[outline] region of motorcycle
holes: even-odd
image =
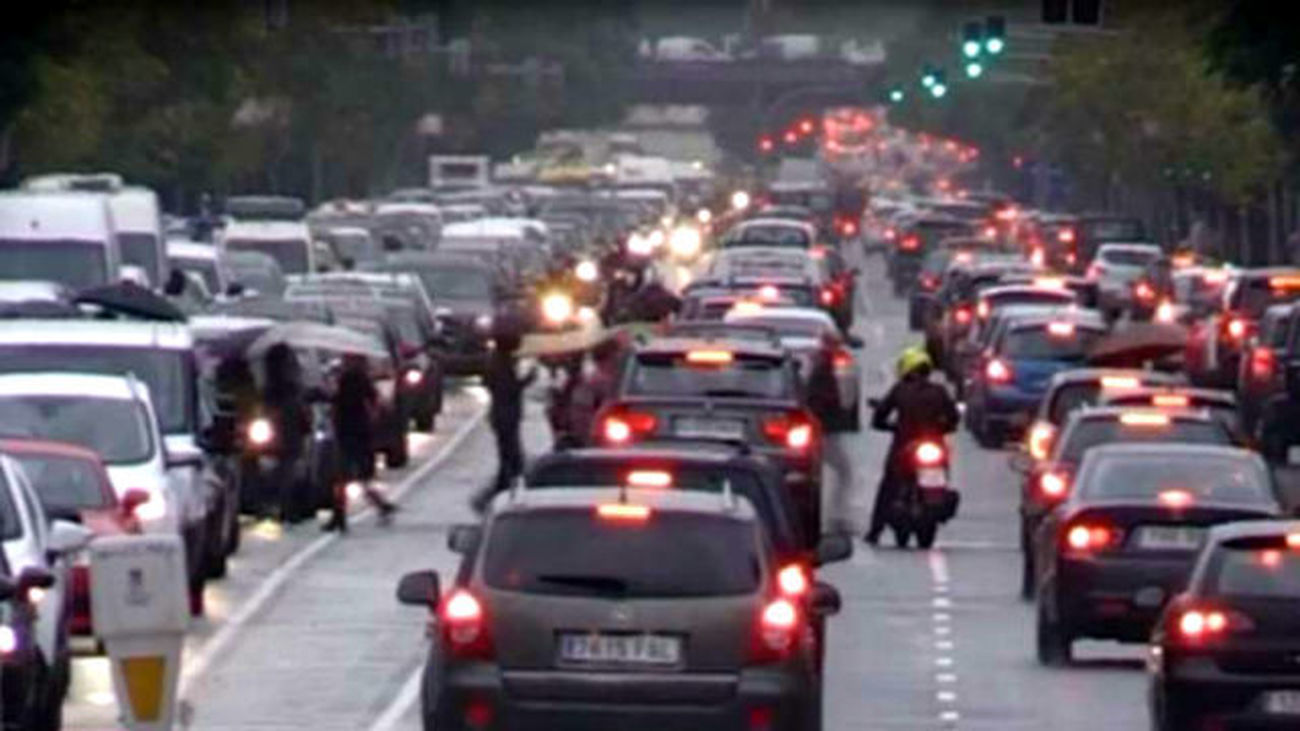
[[[918,547],[928,549],[933,546],[940,526],[956,516],[960,502],[960,493],[951,486],[948,447],[942,438],[923,437],[907,444],[896,458],[901,461],[896,467],[896,476],[901,482],[888,523],[899,547],[906,547],[912,536],[916,537]]]

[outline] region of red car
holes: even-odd
[[[0,451],[20,464],[39,498],[48,520],[63,519],[79,523],[89,529],[95,537],[139,533],[141,528],[133,513],[135,506],[149,499],[146,493],[128,494],[120,499],[113,489],[108,474],[98,452],[78,446],[54,441],[16,439],[0,439]],[[92,636],[89,564],[83,554],[72,567],[70,593],[70,633],[75,636]]]

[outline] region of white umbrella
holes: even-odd
[[[383,359],[390,355],[378,338],[348,328],[301,321],[280,324],[270,328],[256,339],[249,347],[247,352],[250,357],[260,357],[274,344],[283,343],[294,349],[311,349],[344,354],[356,354]]]

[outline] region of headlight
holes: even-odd
[[[733,210],[742,211],[748,208],[751,202],[751,198],[748,192],[743,190],[736,190],[731,197],[731,203]]]
[[[543,317],[552,324],[558,324],[568,321],[574,313],[573,299],[568,295],[563,293],[551,293],[544,296],[541,301],[541,306]]]
[[[578,263],[575,268],[575,275],[580,281],[587,282],[595,282],[599,277],[599,268],[596,263],[590,260],[585,260]]]
[[[629,237],[627,241],[627,249],[629,254],[640,256],[648,256],[653,253],[654,245],[649,237],[643,235],[638,232],[634,232]]]
[[[711,210],[707,208],[702,208],[697,211],[696,218],[699,223],[706,225],[711,222],[713,215]]]
[[[477,329],[481,331],[489,331],[493,325],[493,316],[488,314],[484,314],[477,317],[474,322]]]
[[[692,226],[681,226],[674,229],[670,238],[670,249],[673,255],[685,258],[696,256],[700,251],[702,244],[702,238],[699,230]]]
[[[255,446],[265,446],[272,442],[275,435],[274,428],[269,419],[263,417],[259,417],[252,420],[247,427],[247,436],[251,444]]]
[[[649,233],[649,244],[652,249],[656,249],[660,247],[664,244],[665,240],[664,232],[661,230],[656,228]]]
[[[423,380],[423,372],[413,369],[406,372],[404,378],[407,384],[411,386],[418,386]]]

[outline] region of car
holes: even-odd
[[[1073,243],[1075,256],[1075,266],[1083,270],[1085,262],[1090,262],[1100,246],[1109,243],[1140,242],[1151,240],[1146,231],[1146,227],[1141,219],[1114,213],[1084,213],[1075,216],[1073,225],[1075,234]]]
[[[227,288],[228,293],[244,295],[251,294],[269,297],[281,297],[287,286],[287,280],[283,269],[275,258],[262,252],[249,250],[221,250],[219,256],[220,263],[227,270],[230,283]]]
[[[1209,529],[1184,590],[1167,604],[1151,635],[1147,667],[1149,712],[1153,729],[1160,731],[1212,727],[1288,728],[1295,725],[1295,709],[1300,701],[1300,676],[1294,668],[1298,644],[1293,610],[1300,598],[1300,521],[1239,521]]]
[[[779,343],[796,357],[806,384],[818,358],[824,353],[827,338],[835,343],[830,355],[838,388],[838,398],[843,410],[842,420],[852,432],[860,429],[861,411],[861,370],[850,346],[861,345],[842,338],[835,322],[826,312],[811,308],[777,307],[733,308],[724,318],[723,323],[755,324],[772,328],[776,332]]]
[[[930,320],[932,326],[926,330],[927,348],[936,362],[953,381],[961,371],[956,353],[958,344],[966,339],[975,320],[975,305],[981,291],[1000,285],[1007,276],[1022,272],[1033,271],[1029,263],[1019,257],[980,257],[971,263],[955,262],[945,272],[934,298],[934,306],[942,311]]]
[[[1270,306],[1292,302],[1300,296],[1300,268],[1274,268],[1235,270],[1228,275],[1217,310],[1194,323],[1188,337],[1185,358],[1192,381],[1198,385],[1230,389],[1235,386],[1245,345],[1252,334],[1257,331],[1259,320]]]
[[[817,240],[816,226],[799,220],[776,218],[753,218],[738,223],[722,236],[719,243],[721,248],[752,247],[792,248],[807,250],[813,247]]]
[[[1240,520],[1277,518],[1282,515],[1270,472],[1258,454],[1237,448],[1188,445],[1113,444],[1091,448],[1084,456],[1069,496],[1045,516],[1034,537],[1036,560],[1036,649],[1039,662],[1047,666],[1070,663],[1075,639],[1109,639],[1133,643],[1147,642],[1166,603],[1184,588],[1208,527]]]
[[[86,192],[23,192],[0,193],[0,280],[41,280],[55,282],[75,291],[118,281],[122,262],[121,251],[117,244],[106,195]]]
[[[436,612],[438,632],[431,646],[422,686],[424,729],[465,729],[505,723],[514,728],[614,727],[624,729],[744,727],[759,713],[766,728],[795,730],[820,726],[821,690],[812,615],[836,613],[840,597],[829,584],[814,585],[806,600],[791,596],[779,577],[780,571],[752,506],[728,490],[718,493],[652,489],[578,488],[506,491],[494,499],[483,525],[453,530],[452,543],[466,553],[456,580],[443,595],[436,572],[408,573],[398,586],[398,600]]]
[[[1060,285],[1056,278],[1045,279],[1051,286],[1041,286],[1032,282],[1017,284],[1000,284],[981,290],[964,311],[969,323],[961,328],[962,309],[955,310],[956,323],[949,331],[949,335],[965,334],[945,348],[945,364],[960,393],[964,395],[965,389],[979,363],[979,357],[985,352],[1004,321],[1017,318],[1029,313],[1033,307],[1040,311],[1075,310],[1078,303],[1077,295],[1070,289]]]
[[[860,269],[849,265],[842,253],[836,248],[828,246],[818,246],[810,250],[810,256],[818,265],[821,288],[818,294],[820,306],[830,312],[842,331],[847,332],[851,329],[855,320],[857,308],[857,279]]]
[[[1138,443],[1175,443],[1214,446],[1236,446],[1235,436],[1227,426],[1207,412],[1180,409],[1109,407],[1086,407],[1070,413],[1061,429],[1060,437],[1054,441],[1046,459],[1034,461],[1025,453],[1013,454],[1009,461],[1012,470],[1023,475],[1019,507],[1022,562],[1021,596],[1026,599],[1032,598],[1035,585],[1036,561],[1034,538],[1044,518],[1070,494],[1076,471],[1089,450],[1100,445],[1123,442]]]
[[[974,225],[961,219],[941,214],[928,214],[910,219],[898,227],[894,240],[894,246],[887,261],[887,270],[896,296],[907,294],[916,286],[924,257],[944,239],[956,237],[968,237],[973,235]]]
[[[1285,364],[1294,358],[1296,312],[1300,312],[1294,303],[1269,306],[1260,319],[1257,330],[1244,346],[1234,389],[1240,411],[1240,422],[1248,433],[1253,433],[1267,402],[1275,395],[1286,392]]]
[[[215,296],[227,294],[231,281],[230,275],[222,264],[216,247],[210,244],[186,240],[168,239],[166,245],[168,270],[178,270],[188,275],[193,275],[202,281],[208,295]]]
[[[199,584],[225,574],[229,557],[238,549],[239,486],[230,476],[234,472],[222,463],[228,458],[203,447],[201,436],[211,420],[211,407],[201,391],[193,335],[184,323],[89,319],[54,320],[26,319],[0,322],[0,374],[48,372],[91,373],[118,376],[131,374],[147,388],[152,409],[157,413],[165,449],[172,463],[167,478],[174,483],[190,546],[191,579]],[[196,593],[201,596],[201,586],[195,586]]]
[[[313,245],[310,231],[305,223],[298,221],[274,220],[236,220],[227,224],[220,234],[217,245],[223,253],[238,252],[258,252],[274,259],[283,273],[287,275],[305,274],[316,271],[318,254]]]
[[[794,359],[783,347],[754,342],[695,339],[658,338],[636,347],[630,354],[614,393],[597,415],[591,443],[604,446],[625,446],[664,437],[718,439],[747,443],[757,453],[767,457],[780,467],[806,536],[820,534],[822,446],[820,424],[804,404]]]
[[[1146,243],[1105,243],[1098,248],[1086,271],[1087,277],[1097,282],[1101,308],[1109,312],[1118,313],[1128,309],[1132,303],[1134,283],[1140,279],[1150,263],[1161,258],[1164,254],[1158,245]]]
[[[13,304],[20,305],[30,303],[70,303],[76,294],[64,286],[54,282],[39,280],[0,280],[0,304]]]
[[[1236,397],[1231,393],[1214,389],[1197,388],[1185,385],[1147,385],[1132,389],[1117,390],[1102,394],[1097,404],[1103,406],[1112,406],[1137,408],[1184,409],[1203,410],[1221,421],[1241,444],[1250,442],[1249,434],[1241,425]]]
[[[62,710],[71,677],[71,655],[69,643],[70,582],[68,568],[73,556],[86,546],[92,534],[83,526],[46,515],[22,467],[14,460],[0,453],[0,609],[0,722],[7,728],[34,729],[61,728]]]
[[[917,277],[917,282],[909,297],[908,320],[910,329],[929,332],[942,312],[940,292],[948,278],[947,274],[951,269],[969,267],[977,263],[1002,260],[1020,262],[1020,258],[1008,254],[995,243],[987,239],[967,236],[945,238],[926,254]]]
[[[972,370],[972,376],[965,390],[967,426],[980,444],[987,447],[998,446],[1007,436],[1027,428],[1053,376],[1057,373],[1082,365],[1093,346],[1105,336],[1106,330],[1100,324],[1062,313],[1029,316],[1008,321],[1000,333],[996,333]]]
[[[141,525],[134,512],[144,495],[137,493],[124,500],[117,495],[102,459],[96,451],[74,444],[33,439],[0,439],[0,452],[18,464],[30,485],[47,519],[68,521],[85,527],[93,538],[141,533]],[[73,555],[69,574],[66,600],[70,635],[74,637],[93,637],[91,609],[89,564],[85,555]]]

